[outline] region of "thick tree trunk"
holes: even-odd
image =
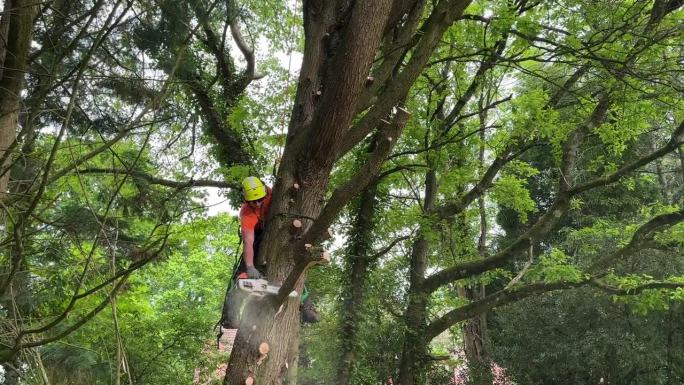
[[[304,247],[307,236],[315,241],[319,238],[319,234],[310,234],[311,225],[321,213],[330,173],[339,153],[344,135],[354,116],[355,108],[362,93],[391,8],[391,1],[385,0],[372,3],[354,2],[339,7],[326,3],[306,4],[305,19],[307,38],[320,39],[307,42],[298,89],[309,89],[312,79],[306,76],[314,73],[322,75],[321,84],[324,89],[314,108],[295,108],[286,146],[278,173],[265,234],[257,259],[267,262],[268,278],[270,282],[282,282],[286,287],[296,280],[295,288],[301,290],[308,263],[313,260],[308,251],[316,247]],[[289,369],[297,357],[291,348],[298,337],[299,327],[299,300],[287,297],[273,296],[247,302],[224,383],[232,385],[243,384],[249,379],[260,385],[282,384]],[[339,38],[339,44],[322,49],[320,45],[325,37],[325,30],[311,31],[311,25],[322,26],[306,18],[334,16],[338,29],[330,39]],[[304,238],[293,236],[290,230],[293,216],[304,220]],[[304,104],[313,103],[315,98],[298,91],[297,101]],[[265,357],[258,352],[258,345],[266,341],[270,346],[270,352]],[[311,118],[301,111],[313,111]],[[320,67],[326,59],[328,66]],[[313,10],[306,7],[324,8]]]
[[[10,19],[9,12],[4,15],[0,16],[0,77],[1,79],[4,67],[4,62],[8,39],[9,27],[9,23]],[[3,5],[3,10],[7,10],[11,8],[11,0],[4,0]]]
[[[4,49],[4,67],[0,81],[0,159],[5,159],[0,164],[0,200],[5,200],[8,191],[9,169],[12,162],[11,149],[15,144],[18,117],[20,110],[21,93],[24,87],[24,81],[33,27],[33,20],[37,10],[36,3],[25,0],[12,0],[5,3],[6,8],[0,23],[3,27],[8,23],[7,43]]]
[[[422,285],[425,278],[430,247],[425,233],[428,229],[420,229],[421,233],[415,241],[412,247],[410,271],[410,283],[408,295],[408,304],[404,316],[406,324],[406,331],[399,371],[399,385],[412,385],[421,384],[420,378],[427,362],[427,349],[429,341],[425,341],[424,334],[427,318],[427,305],[429,294],[422,290]],[[424,212],[430,212],[434,207],[437,191],[436,172],[431,168],[425,175],[425,199],[423,207]]]
[[[350,242],[347,253],[347,262],[349,266],[348,282],[345,289],[346,297],[343,304],[342,321],[340,336],[342,347],[342,352],[338,366],[337,377],[336,381],[338,385],[345,385],[349,383],[350,377],[356,357],[355,353],[358,347],[358,330],[361,319],[361,310],[365,295],[368,270],[371,262],[369,253],[372,245],[372,234],[374,227],[374,218],[376,207],[377,184],[373,183],[366,188],[361,195],[356,218],[354,225],[349,235]]]

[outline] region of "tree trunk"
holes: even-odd
[[[429,294],[422,290],[422,286],[425,276],[429,251],[429,245],[425,233],[428,229],[422,228],[412,247],[410,271],[410,284],[408,294],[408,304],[404,316],[406,324],[406,332],[399,370],[399,385],[410,385],[421,384],[420,378],[427,362],[427,346],[429,342],[423,336],[427,318],[427,305]],[[434,207],[437,191],[436,171],[432,168],[427,171],[425,178],[425,199],[423,207],[424,212],[430,212]]]
[[[0,200],[5,200],[8,191],[9,173],[8,169],[12,162],[11,147],[15,145],[17,126],[17,121],[20,110],[21,93],[24,87],[24,79],[27,65],[27,61],[33,29],[33,20],[37,10],[36,3],[25,0],[14,0],[5,2],[6,7],[0,25],[4,26],[8,23],[7,43],[4,49],[4,68],[0,82],[0,156],[3,160],[0,164]]]
[[[9,13],[6,13],[7,16],[4,15],[0,16],[0,78],[2,78],[2,72],[3,74],[5,55],[7,46],[9,29],[9,24],[10,18]],[[5,0],[3,3],[3,10],[7,10],[11,9],[11,0]]]
[[[342,5],[325,3],[305,4],[306,43],[296,102],[310,107],[295,106],[281,165],[278,172],[267,224],[257,260],[267,262],[269,282],[283,282],[284,290],[293,285],[295,289],[301,290],[309,263],[315,259],[308,251],[317,247],[305,247],[306,243],[318,241],[321,235],[311,230],[322,211],[330,173],[340,151],[348,128],[355,114],[355,108],[363,91],[389,15],[391,1],[384,0],[372,3],[356,2]],[[235,385],[249,383],[248,379],[259,385],[282,384],[289,368],[297,357],[290,347],[297,341],[299,330],[299,299],[279,295],[250,300],[246,306],[230,359],[224,384]],[[301,239],[290,234],[292,216],[303,219],[305,233]],[[327,41],[338,39],[333,46],[320,46],[325,42],[329,20],[335,21],[337,28]],[[319,99],[307,93],[312,80],[319,80],[323,90]],[[271,347],[266,357],[258,352],[258,345],[266,341]],[[318,25],[310,18],[322,18]],[[313,111],[311,118],[301,111]],[[316,74],[323,78],[310,78]]]
[[[464,344],[464,349],[468,362],[471,381],[476,384],[492,384],[492,378],[488,348],[488,333],[486,312],[483,312],[464,322],[462,329]],[[480,133],[479,160],[479,173],[481,178],[486,171],[485,160],[486,127],[487,111],[484,107],[485,94],[478,99]],[[486,258],[486,248],[488,229],[485,201],[485,192],[478,197],[478,206],[480,222],[480,231],[477,248],[479,256]],[[486,290],[484,284],[479,284],[471,288],[459,286],[458,290],[461,297],[473,301],[482,300],[486,295]],[[487,105],[490,101],[489,93],[486,94]]]
[[[338,385],[345,385],[349,383],[351,373],[356,357],[355,353],[358,345],[357,337],[359,325],[361,318],[361,310],[365,295],[368,270],[371,262],[369,253],[372,245],[372,233],[374,229],[374,218],[376,207],[377,184],[373,183],[365,189],[361,195],[356,218],[354,225],[349,235],[350,242],[347,253],[347,262],[349,266],[348,282],[345,289],[346,297],[343,304],[343,318],[340,335],[342,343],[342,352],[338,366],[337,377],[336,381]]]

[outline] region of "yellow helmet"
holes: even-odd
[[[253,176],[249,176],[242,181],[243,191],[243,195],[246,201],[253,201],[261,199],[266,196],[266,188],[262,181],[258,178]]]

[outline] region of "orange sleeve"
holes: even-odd
[[[241,229],[244,231],[250,231],[248,230],[254,231],[258,222],[258,218],[255,213],[245,209],[244,206],[240,211],[240,219]]]

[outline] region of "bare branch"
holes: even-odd
[[[408,63],[400,73],[387,86],[378,96],[378,98],[365,115],[350,129],[338,154],[338,158],[342,156],[368,135],[384,116],[386,116],[392,107],[405,98],[410,88],[422,71],[430,56],[439,42],[445,31],[462,13],[465,8],[470,4],[471,0],[453,0],[439,2],[431,14],[421,27],[419,34],[419,39]]]
[[[253,48],[248,45],[244,39],[239,26],[237,18],[235,18],[230,22],[230,27],[231,33],[236,44],[244,56],[247,63],[247,67],[245,71],[245,75],[247,79],[256,79],[255,72],[256,65],[255,61],[255,57]]]

